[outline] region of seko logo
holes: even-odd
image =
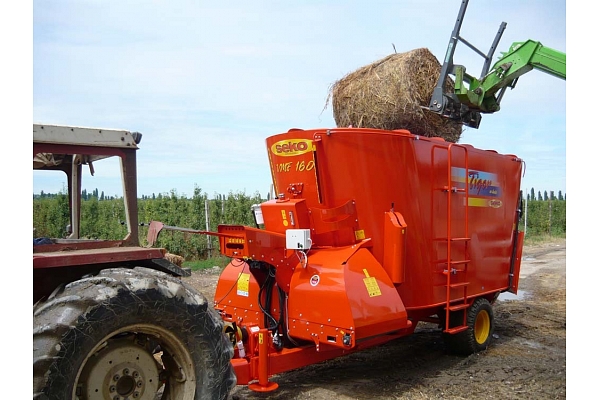
[[[303,154],[314,150],[314,146],[312,140],[302,139],[289,139],[276,142],[271,147],[271,152],[276,155],[281,156],[294,156]]]

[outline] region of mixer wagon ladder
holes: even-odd
[[[444,269],[435,271],[444,275],[447,281],[442,285],[445,289],[445,320],[444,332],[452,334],[467,330],[467,310],[469,306],[467,290],[470,283],[466,280],[468,267],[470,263],[468,248],[471,239],[469,234],[468,213],[469,196],[468,189],[468,153],[466,147],[452,143],[442,146],[435,145],[432,149],[432,164],[434,160],[435,149],[440,149],[446,154],[447,164],[447,178],[443,185],[433,187],[433,193],[441,191],[445,196],[445,207],[447,211],[446,224],[446,230],[443,236],[433,239],[444,244],[446,257],[435,261],[436,265],[444,264]],[[453,177],[453,148],[459,149],[465,153],[461,161],[462,165],[457,170],[464,174],[464,185],[456,185],[457,178],[462,181],[461,177]],[[462,322],[451,327],[451,313],[462,312]],[[453,218],[454,212],[458,208],[464,210],[464,218]],[[458,300],[451,296],[458,290],[462,293]],[[462,200],[461,204],[456,202]]]

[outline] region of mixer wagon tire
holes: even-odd
[[[484,298],[480,298],[475,300],[471,306],[467,309],[467,329],[456,334],[443,333],[444,341],[447,348],[451,353],[463,355],[468,355],[485,350],[489,346],[494,328],[494,316],[492,307],[488,300]],[[450,327],[460,326],[463,322],[463,312],[455,312],[450,315]]]
[[[33,399],[140,400],[153,400],[162,392],[162,399],[194,400],[203,399],[226,399],[236,380],[230,360],[233,355],[233,346],[224,333],[222,320],[203,296],[185,283],[167,274],[147,268],[117,268],[102,270],[99,274],[73,282],[55,291],[45,302],[34,305],[34,329],[33,346],[34,382]]]

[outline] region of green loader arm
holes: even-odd
[[[531,40],[513,43],[508,52],[502,54],[499,60],[492,66],[492,58],[505,28],[507,23],[502,22],[487,55],[460,36],[460,31],[465,15],[469,0],[462,0],[455,26],[451,34],[447,50],[437,83],[434,89],[428,106],[424,108],[450,119],[458,121],[469,127],[478,128],[481,120],[481,113],[493,113],[500,110],[500,102],[507,88],[514,88],[519,77],[533,69],[537,69],[562,79],[566,79],[566,54],[543,46],[541,43]],[[485,59],[480,79],[467,74],[465,66],[455,65],[453,59],[456,47],[460,41]],[[454,75],[454,90],[449,92],[445,91],[447,80],[450,75]]]
[[[524,42],[516,42],[512,44],[508,52],[502,54],[501,58],[493,65],[489,73],[481,79],[477,79],[467,74],[464,66],[455,66],[455,94],[459,101],[471,109],[484,113],[493,113],[500,110],[500,101],[506,88],[514,88],[519,77],[533,69],[539,70],[566,81],[566,54],[544,46],[539,42],[528,40]],[[467,87],[464,82],[470,82]]]

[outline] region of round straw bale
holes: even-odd
[[[351,73],[334,83],[331,87],[326,106],[331,101],[335,121],[338,127],[360,127],[390,130],[406,129],[417,135],[429,137],[441,137],[450,142],[457,142],[463,130],[462,123],[445,118],[422,107],[428,108],[429,102],[439,77],[441,66],[435,56],[426,47],[403,53],[395,53]],[[454,82],[448,77],[445,91],[452,91]]]

